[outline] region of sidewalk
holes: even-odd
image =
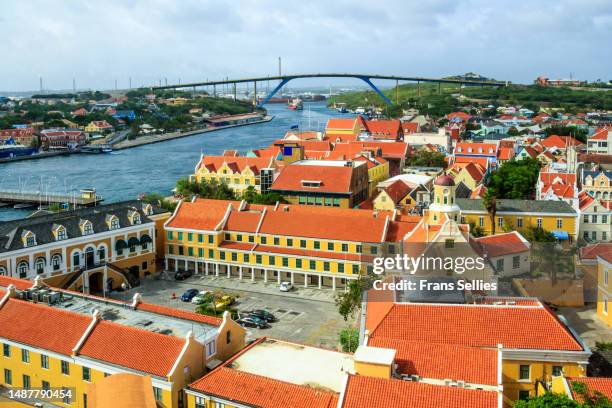
[[[299,285],[294,285],[294,289],[290,292],[281,292],[277,283],[258,281],[252,281],[248,279],[241,280],[234,277],[230,278],[219,276],[203,275],[199,274],[191,277],[182,282],[190,284],[212,287],[229,291],[233,290],[247,292],[265,294],[290,298],[305,299],[329,303],[335,303],[335,295],[343,292],[340,290],[334,292],[332,289],[319,289],[316,287],[312,287],[305,288]],[[165,280],[173,280],[173,272],[167,271],[167,274],[162,273],[160,279]]]

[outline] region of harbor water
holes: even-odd
[[[298,125],[300,129],[323,130],[329,117],[346,116],[327,108],[324,102],[304,103],[304,109],[300,111],[289,110],[285,104],[270,104],[265,107],[275,119],[266,123],[222,130],[104,154],[91,155],[83,154],[13,162],[0,164],[0,190],[15,189],[38,191],[60,193],[68,193],[85,188],[93,188],[108,202],[133,199],[146,192],[156,192],[168,195],[178,179],[192,174],[201,153],[209,155],[219,155],[226,149],[236,149],[243,154],[248,150],[265,147],[275,140],[280,139],[292,127]],[[34,209],[16,209],[9,206],[0,208],[0,221],[26,217]]]

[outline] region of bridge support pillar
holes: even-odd
[[[237,99],[237,89],[236,91],[237,86],[235,82],[233,84],[233,98],[235,103]]]
[[[368,84],[375,92],[381,96],[386,103],[392,107],[394,107],[394,105],[392,101],[379,89],[372,83],[369,77],[362,76],[358,76],[358,78],[362,80]]]
[[[257,81],[254,81],[254,89],[253,100],[253,104],[256,108],[258,106],[257,99]]]

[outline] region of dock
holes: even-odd
[[[0,190],[0,207],[12,205],[16,208],[25,208],[36,205],[43,205],[58,204],[62,205],[66,204],[77,207],[83,207],[94,206],[103,201],[102,197],[96,194],[95,189],[84,189],[76,193],[70,194],[54,193],[38,191],[8,190]]]

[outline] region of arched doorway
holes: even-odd
[[[93,268],[95,265],[95,252],[94,248],[90,247],[88,247],[85,251],[85,268],[88,269]]]
[[[91,274],[89,277],[89,292],[92,293],[102,293],[104,289],[103,284],[103,279],[104,277],[102,272],[98,272]]]

